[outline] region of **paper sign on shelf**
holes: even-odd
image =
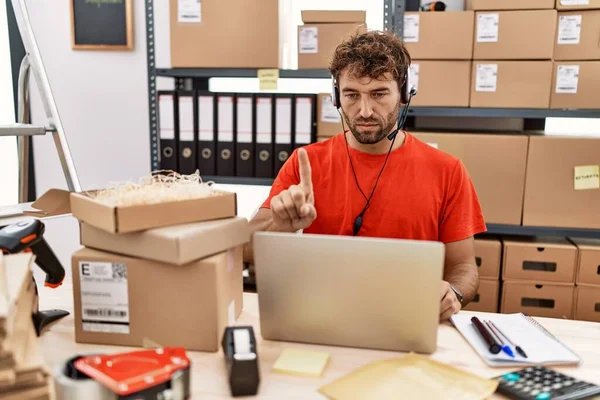
[[[279,69],[258,69],[259,87],[260,90],[277,90],[278,85],[279,73]]]

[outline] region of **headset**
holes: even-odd
[[[410,64],[406,72],[404,81],[400,91],[401,93],[401,103],[405,105],[398,117],[398,121],[396,129],[387,136],[388,140],[392,141],[384,162],[382,167],[378,175],[374,186],[369,196],[366,196],[360,187],[349,152],[347,140],[346,141],[346,148],[348,153],[348,157],[357,187],[366,201],[366,205],[354,221],[353,226],[353,236],[357,236],[362,226],[364,215],[370,206],[370,202],[372,198],[380,178],[387,162],[395,141],[398,132],[404,129],[412,97],[417,94],[417,89],[411,79]],[[332,77],[332,85],[331,100],[334,106],[339,112],[341,108],[340,93],[339,88],[335,81],[335,77]],[[344,138],[346,139],[345,132],[344,130]]]

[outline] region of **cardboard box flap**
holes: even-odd
[[[366,22],[366,11],[362,11],[356,10],[352,11],[322,10],[301,10],[302,20],[305,23],[353,23],[357,22],[364,23]]]
[[[521,237],[517,238],[511,237],[505,237],[503,240],[504,245],[518,245],[516,246],[538,247],[542,248],[546,247],[559,248],[570,249],[574,249],[575,247],[572,243],[565,238],[559,237]]]
[[[70,202],[70,192],[62,189],[51,189],[46,192],[34,202],[31,205],[32,209],[23,211],[25,215],[39,217],[40,215],[47,216],[54,216],[63,215],[71,213]]]

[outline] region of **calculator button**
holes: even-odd
[[[533,396],[537,396],[540,392],[540,390],[536,389],[535,389],[531,391],[531,395]]]
[[[541,389],[545,392],[547,392],[551,391],[552,388],[548,386],[545,386]]]
[[[532,381],[537,382],[541,381],[541,378],[536,376],[536,377],[532,379],[534,380]]]
[[[560,383],[556,383],[552,385],[552,388],[555,389],[559,389],[563,387],[564,386]]]
[[[523,384],[519,383],[515,385],[515,387],[514,385],[515,389],[519,389],[523,388]]]
[[[542,392],[537,395],[536,400],[547,400],[551,398],[551,397],[550,393],[546,392]]]
[[[540,389],[544,386],[540,383],[536,383],[534,386],[534,388],[539,389]]]
[[[523,388],[522,391],[526,393],[529,393],[527,392],[531,391],[531,387],[529,386],[527,386]]]
[[[513,381],[517,381],[521,378],[520,377],[518,374],[514,373],[509,373],[504,375],[503,374],[503,378],[507,381],[509,382]]]
[[[527,372],[533,372],[534,370],[534,368],[530,367],[524,370]]]
[[[546,380],[542,383],[547,386],[551,384],[552,382],[550,380]]]
[[[573,381],[567,380],[562,383],[564,387],[565,386],[571,386],[573,383]]]
[[[513,386],[515,385],[515,381],[509,381],[505,384],[509,386]]]

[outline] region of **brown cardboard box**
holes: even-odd
[[[204,0],[197,5],[200,10],[200,21],[192,19],[179,23],[178,0],[170,0],[170,22],[171,66],[177,68],[209,67],[218,68],[277,68],[279,64],[279,0],[261,0],[260,8],[254,0]]]
[[[472,107],[513,108],[548,108],[550,101],[550,89],[552,77],[552,61],[475,61],[472,70],[470,105]]]
[[[556,0],[556,8],[559,10],[567,10],[590,9],[600,9],[600,0],[584,0],[577,2],[581,4],[574,4],[573,0]]]
[[[575,305],[575,319],[596,322],[600,322],[600,286],[579,286],[575,288],[575,296],[576,300]]]
[[[445,60],[472,60],[473,48],[474,16],[473,11],[449,11],[447,12],[406,12],[404,18],[404,33],[403,40],[412,59],[424,60],[428,59]]]
[[[80,228],[81,244],[87,247],[171,264],[181,265],[219,253],[244,244],[250,242],[250,229],[246,218],[236,217],[212,221],[198,222],[151,229],[145,231],[128,233],[116,235],[83,223]]]
[[[365,23],[366,15],[366,11],[314,11],[306,10],[302,12],[302,20],[304,25],[298,26],[298,69],[328,68],[330,64],[334,51],[339,44],[351,35],[367,28]]]
[[[573,243],[577,246],[578,252],[578,259],[576,279],[577,284],[583,284],[596,285],[600,286],[600,240],[596,239],[570,238]]]
[[[218,352],[225,327],[234,322],[241,312],[243,299],[242,266],[242,248],[238,247],[206,259],[179,266],[138,259],[84,248],[75,253],[72,257],[75,333],[76,343],[86,343],[137,346],[155,345],[164,346],[181,346],[189,350]],[[99,323],[99,321],[113,321],[113,323]],[[113,279],[116,274],[120,278]]]
[[[317,103],[317,137],[331,137],[343,132],[342,122],[340,113],[333,105],[331,99],[331,93],[322,93],[318,94]]]
[[[597,167],[600,163],[600,139],[591,137],[530,136],[524,202],[523,225],[534,226],[566,227],[600,229],[600,214],[597,210],[600,203],[600,180]]]
[[[524,280],[532,282],[553,282],[574,284],[577,258],[577,248],[564,238],[544,238],[543,237],[514,240],[503,240],[504,251],[503,256],[503,280]]]
[[[478,292],[473,301],[468,304],[464,309],[470,311],[487,312],[498,313],[498,308],[499,288],[500,282],[497,280],[489,280],[481,279]]]
[[[471,61],[424,61],[420,60],[411,62],[411,78],[418,91],[418,95],[412,99],[411,105],[418,106],[437,106],[460,107],[468,107],[470,94],[471,66]]]
[[[571,60],[600,60],[600,31],[597,29],[600,24],[600,10],[596,11],[581,11],[559,12],[558,15],[557,38],[555,42],[554,57],[554,61]]]
[[[500,276],[500,271],[502,251],[502,245],[500,240],[494,239],[475,239],[475,253],[476,263],[478,267],[479,277],[483,280],[491,279],[494,280],[498,280]]]
[[[487,223],[510,224],[519,225],[521,221],[522,209],[525,181],[525,174],[528,140],[524,135],[465,134],[445,133],[422,133],[414,132],[414,136],[427,143],[462,160],[472,180],[482,207],[484,218]]]
[[[220,219],[236,216],[237,212],[236,193],[215,191],[215,196],[190,200],[168,202],[136,206],[127,206],[123,207],[106,205],[83,193],[71,193],[70,202],[72,215],[80,221],[112,233],[123,233],[140,231],[152,228],[176,225],[186,223]]]
[[[554,0],[470,0],[471,6],[467,9],[480,10],[516,10],[539,9],[554,9]]]
[[[477,12],[475,18],[475,26],[473,60],[549,60],[553,57],[557,15],[556,10],[529,10],[523,11]]]
[[[553,80],[552,81],[550,107],[556,109],[572,108],[577,109],[596,109],[600,108],[600,80],[600,61],[563,62],[554,62]]]
[[[574,286],[555,284],[538,284],[529,282],[513,281],[507,281],[503,283],[501,306],[501,313],[521,313],[531,316],[557,318],[573,318],[574,291]]]

